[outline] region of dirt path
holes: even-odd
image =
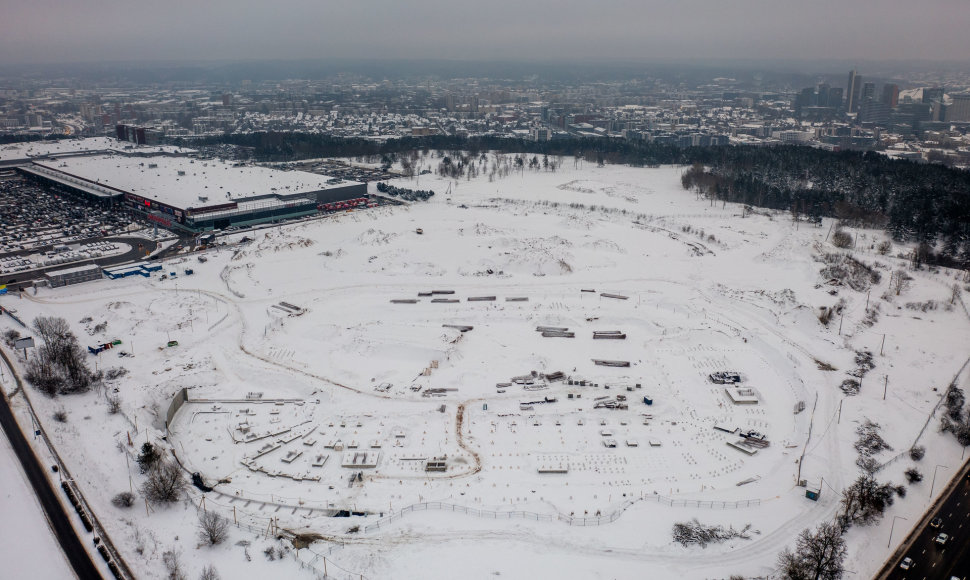
[[[462,425],[463,425],[465,408],[467,403],[473,401],[467,401],[459,404],[457,408],[456,417],[456,429],[457,443],[460,448],[471,455],[474,460],[474,465],[471,472],[458,475],[455,477],[463,477],[478,474],[482,469],[481,460],[479,454],[470,448],[464,439]]]

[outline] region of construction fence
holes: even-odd
[[[676,500],[658,495],[647,495],[642,497],[626,500],[617,509],[610,513],[591,516],[580,516],[561,514],[542,514],[526,511],[496,511],[480,509],[440,502],[424,502],[405,507],[363,528],[364,532],[376,531],[402,518],[408,513],[426,511],[442,511],[460,513],[486,519],[519,519],[531,521],[559,521],[572,526],[596,526],[614,522],[631,506],[639,501],[653,502],[673,507],[691,507],[715,509],[735,509],[758,506],[762,503],[760,499],[745,500],[733,502],[692,500]]]

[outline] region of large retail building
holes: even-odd
[[[90,147],[52,147],[50,152],[35,144],[32,151],[41,153],[20,157],[17,167],[24,174],[107,204],[124,204],[164,227],[195,232],[290,219],[316,213],[319,204],[338,202],[367,197],[366,184],[300,171],[285,171],[242,163],[190,157],[187,150],[174,152],[168,148],[120,148],[114,141],[111,148],[100,149],[108,140],[99,140]]]

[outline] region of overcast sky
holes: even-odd
[[[549,0],[487,0],[476,2],[429,0],[0,0],[0,64],[160,60],[312,59],[343,58],[521,60],[652,60],[717,59],[970,60],[970,0],[591,0],[572,2]]]

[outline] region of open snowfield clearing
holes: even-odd
[[[215,491],[205,494],[205,506],[245,525],[232,538],[253,540],[271,524],[330,537],[299,553],[308,574],[341,574],[396,578],[504,577],[703,578],[767,574],[800,531],[834,516],[840,491],[856,478],[854,431],[864,417],[880,423],[891,446],[880,479],[903,483],[902,471],[913,464],[904,453],[918,439],[929,450],[920,467],[959,464],[960,446],[925,422],[968,355],[970,324],[961,300],[949,300],[960,273],[920,270],[898,296],[889,287],[890,271],[905,267],[906,260],[873,252],[883,234],[860,230],[853,255],[882,273],[881,281],[858,292],[820,275],[819,254],[838,251],[827,240],[832,222],[814,226],[781,213],[754,213],[700,199],[680,187],[681,168],[595,167],[566,163],[557,172],[521,172],[496,180],[451,181],[428,175],[394,184],[439,192],[427,203],[355,212],[256,232],[248,244],[211,251],[205,264],[186,257],[169,262],[152,279],[109,280],[3,299],[27,320],[40,315],[64,316],[84,344],[122,343],[90,360],[100,368],[124,367],[130,372],[108,383],[123,401],[120,415],[108,415],[103,396],[95,393],[52,401],[32,396],[47,416],[64,407],[70,420],[47,425],[131,562],[145,561],[145,577],[163,577],[159,552],[176,544],[192,564],[210,561],[240,577],[257,577],[273,565],[259,554],[244,562],[242,546],[215,551],[195,547],[194,528],[202,493],[191,487],[192,502],[168,509],[119,511],[109,499],[144,478],[124,460],[146,439],[173,451],[189,472],[199,472]],[[848,568],[867,578],[888,555],[886,521],[902,514],[912,526],[929,503],[929,485],[916,484],[876,527],[850,529]],[[743,538],[701,548],[672,544],[671,525],[697,517],[702,523],[751,528]],[[839,388],[861,350],[874,352],[875,367],[864,376],[859,396],[845,396]],[[185,387],[188,397],[166,429],[166,413],[175,395]],[[841,300],[845,308],[825,326],[816,315]],[[737,384],[711,381],[716,372],[738,372]],[[807,499],[798,478],[822,493],[818,502]]]

